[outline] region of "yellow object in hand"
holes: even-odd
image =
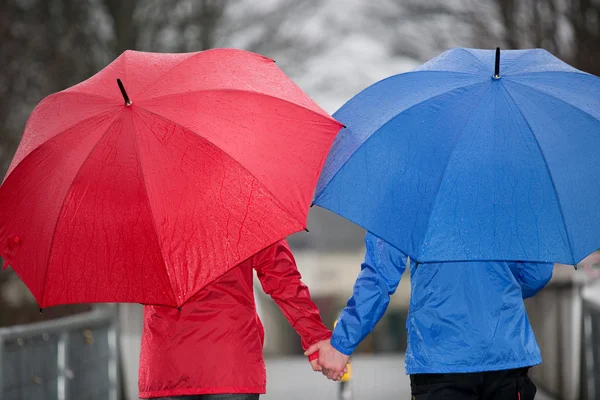
[[[347,366],[348,372],[344,374],[341,380],[341,382],[347,382],[351,380],[352,374],[352,368],[351,363],[348,363]],[[336,320],[333,327],[335,330],[335,328],[337,324],[337,320]]]

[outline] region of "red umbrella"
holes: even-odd
[[[41,307],[80,302],[127,302],[180,306],[214,279],[253,254],[292,233],[305,229],[308,209],[324,159],[341,124],[331,118],[278,69],[273,60],[252,53],[230,49],[218,49],[195,53],[163,54],[127,51],[92,78],[43,100],[31,113],[18,149],[0,189],[0,254],[28,286]]]

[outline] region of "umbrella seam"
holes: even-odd
[[[75,182],[81,171],[91,155],[97,148],[107,134],[119,115],[118,112],[112,119],[109,125],[88,154],[84,159],[73,179],[66,193],[59,211],[53,232],[51,242],[49,248],[49,252],[44,275],[42,295],[42,304],[45,303],[45,293],[47,285],[47,277],[53,251],[54,240],[56,236],[56,232],[68,197],[72,190]],[[44,304],[41,305],[43,308]]]
[[[362,90],[362,91],[352,98],[347,100],[334,114],[336,114],[340,110],[347,104],[354,100],[355,97],[368,90],[372,90],[379,85],[394,79],[399,79],[405,76],[414,74],[429,73],[443,74],[447,75],[450,74],[465,75],[473,77],[478,77],[481,75],[478,73],[471,73],[459,71],[433,70],[424,70],[414,69],[405,72],[389,76],[381,80],[374,83]]]
[[[347,157],[346,161],[342,164],[323,188],[320,192],[321,195],[326,190],[337,175],[353,156],[373,137],[383,128],[387,125],[395,120],[399,116],[404,113],[429,101],[453,92],[459,89],[463,89],[478,85],[485,83],[484,81],[478,81],[478,82],[463,86],[460,86],[436,95],[426,98],[395,114],[388,120],[375,129],[373,131],[369,137],[364,141]],[[314,203],[318,205],[319,198],[318,197],[314,199]],[[350,129],[353,127],[349,127],[345,129]]]
[[[214,89],[202,89],[186,92],[184,94],[193,94],[205,92],[209,93],[214,92],[240,92],[246,94],[253,94],[263,96],[277,100],[278,100],[287,104],[304,109],[330,122],[333,122],[337,124],[342,128],[343,124],[335,119],[324,111],[322,114],[305,106],[289,100],[273,95],[251,90],[241,89],[222,89],[216,88]],[[163,100],[172,97],[181,96],[182,93],[173,93],[167,95],[141,99],[142,105],[137,105],[147,111],[147,109],[141,106],[147,101],[152,100]],[[326,125],[326,122],[320,122],[321,125]]]
[[[42,143],[41,143],[20,160],[18,164],[6,175],[3,182],[7,180],[10,175],[34,152],[47,143],[57,138],[68,131],[76,127],[77,125],[85,123],[103,114],[108,114],[111,110],[106,110],[83,119],[66,128],[63,129],[58,133]]]
[[[554,73],[555,74],[572,74],[586,76],[594,77],[594,75],[588,73],[577,69],[573,69],[572,71],[553,70],[541,71],[529,71],[513,73],[503,76],[507,79],[514,77],[521,77],[529,75],[548,74]]]
[[[540,49],[528,49],[528,51],[523,54],[512,61],[512,62],[505,66],[505,72],[510,72],[510,69],[514,67],[516,63],[526,56],[528,56]],[[574,70],[572,71],[561,71],[557,70],[553,71],[546,71],[534,72],[535,74],[540,73],[556,72],[571,73],[577,73],[587,75],[592,75],[585,72],[577,69],[565,63],[563,63]],[[510,74],[511,76],[528,73],[526,72],[522,73]],[[558,59],[557,60],[562,62],[562,60]]]
[[[509,72],[511,67],[513,67],[516,63],[520,61],[525,57],[529,55],[536,50],[534,49],[529,49],[526,51],[521,55],[514,59],[509,63],[504,65],[504,71],[500,70],[501,75],[504,73]],[[500,55],[502,59],[502,51]]]
[[[277,203],[280,208],[285,211],[285,213],[295,221],[295,222],[300,223],[302,229],[306,228],[305,223],[300,221],[287,210],[280,201],[267,186],[258,179],[255,174],[235,158],[223,149],[204,137],[196,133],[192,129],[185,127],[185,126],[170,119],[152,111],[146,109],[138,106],[138,107],[147,112],[157,116],[166,120],[186,130],[194,133],[194,135],[214,147],[218,149],[239,165],[245,170],[263,187],[267,190],[267,191]]]
[[[150,198],[146,182],[145,175],[140,153],[139,151],[137,135],[135,128],[133,130],[134,141],[136,152],[136,156],[142,177],[143,185],[146,196],[147,203],[148,205],[152,220],[152,225],[157,239],[157,243],[159,248],[166,274],[170,278],[167,264],[159,238],[158,229],[157,229],[155,216],[150,202]],[[180,305],[181,292],[178,294],[173,286],[173,282],[169,278],[170,285],[174,295],[176,303],[180,307],[183,303],[182,301]],[[173,273],[175,283],[178,289],[181,289],[180,283],[177,277],[177,273]],[[133,118],[129,118],[133,127],[134,125]]]
[[[571,253],[571,261],[573,261],[575,257],[570,236],[568,230],[566,229],[567,225],[561,201],[554,180],[550,171],[546,157],[540,144],[529,122],[524,114],[513,98],[509,91],[502,82],[501,83],[504,90],[509,97],[523,119],[526,123],[531,135],[534,139],[538,149],[546,167],[556,198],[561,217],[562,217],[565,228],[565,232]]]
[[[52,97],[60,95],[78,94],[79,95],[85,96],[102,99],[106,100],[115,101],[115,99],[110,97],[102,96],[97,94],[85,92],[84,91],[74,90],[65,89],[65,90],[52,94],[45,98],[44,99],[43,101]]]
[[[193,53],[170,68],[154,80],[146,85],[137,95],[140,97],[153,85],[161,79],[167,75],[174,69],[178,67],[185,62],[189,60],[212,51],[217,50],[227,50],[237,52],[241,52],[272,61],[272,60],[267,57],[249,51],[230,48],[216,48],[214,49],[209,49]],[[153,54],[163,54],[161,53],[150,53]]]
[[[136,95],[141,98],[144,93],[151,87],[166,76],[172,71],[176,68],[178,67],[186,61],[195,57],[196,57],[203,52],[202,51],[198,51],[200,52],[193,53],[188,57],[185,58],[166,71],[151,82],[150,82],[140,90],[140,92]]]
[[[475,111],[479,109],[478,107],[474,107],[471,112],[468,118],[465,122],[462,128],[460,133],[457,137],[452,146],[452,149],[448,153],[448,158],[444,169],[440,175],[435,193],[433,200],[431,209],[429,213],[426,226],[427,228],[418,252],[419,255],[422,256],[424,251],[423,247],[428,235],[429,231],[429,227],[434,208],[436,203],[443,180],[452,159],[453,154],[459,141],[464,133],[466,129],[466,127],[472,119],[476,113]],[[481,98],[490,93],[493,87],[491,84],[487,89],[487,91],[482,91]],[[483,103],[480,100],[479,106]]]
[[[509,82],[519,85],[524,86],[529,89],[541,94],[551,97],[585,114],[598,121],[598,117],[593,115],[577,106],[569,102],[554,95],[548,91],[539,89],[531,85],[513,80],[509,80]],[[512,95],[511,98],[512,100]]]
[[[473,59],[477,61],[483,66],[486,71],[490,66],[487,64],[473,53],[468,49],[466,48],[460,48],[457,50],[460,50],[470,55]]]
[[[481,73],[468,72],[460,71],[449,70],[439,69],[427,69],[423,70],[415,69],[409,71],[394,75],[383,79],[371,85],[372,86],[378,85],[378,84],[391,79],[406,75],[420,73],[418,74],[425,73],[433,73],[454,74],[460,75],[477,76],[477,77],[481,76]],[[370,88],[368,86],[365,90]]]

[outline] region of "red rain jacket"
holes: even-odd
[[[243,393],[266,393],[266,371],[262,353],[264,337],[263,327],[256,312],[253,290],[253,270],[257,271],[258,277],[265,292],[273,298],[289,322],[301,337],[304,349],[321,340],[330,338],[331,333],[323,324],[317,308],[310,298],[309,290],[302,282],[292,254],[286,241],[282,240],[245,261],[219,278],[200,292],[179,310],[173,307],[145,306],[139,377],[139,397],[146,398],[202,394]]]

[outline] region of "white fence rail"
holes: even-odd
[[[115,306],[101,306],[90,312],[40,323],[4,328],[0,328],[0,400],[118,400],[120,391],[118,368],[117,321]]]

